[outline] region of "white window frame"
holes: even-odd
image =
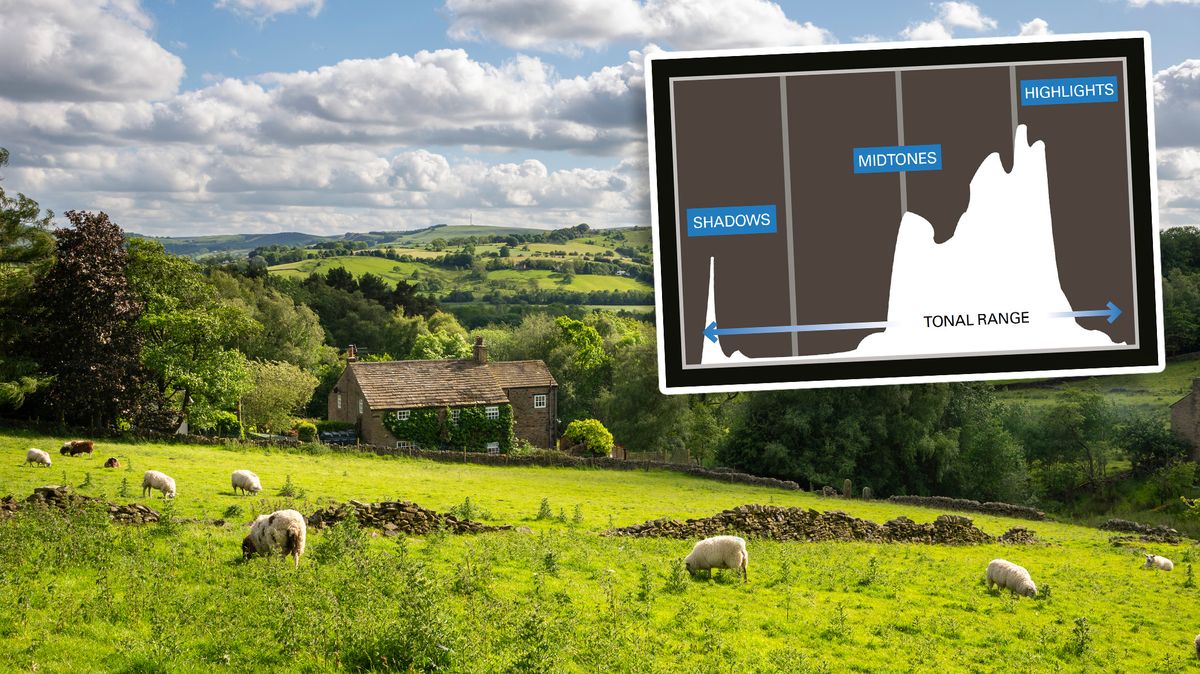
[[[486,450],[489,455],[496,455],[500,454],[500,447],[499,442],[490,442],[486,444]]]
[[[340,392],[336,394],[336,408],[340,411],[343,407],[343,398]]]
[[[396,415],[397,421],[408,421],[410,417],[410,410],[405,409],[403,410],[397,410]]]
[[[500,418],[499,410],[499,406],[486,406],[485,409],[485,415],[487,419],[492,420],[496,420]]]
[[[545,394],[534,394],[533,397],[533,407],[536,409],[546,409],[548,401],[548,396]]]
[[[462,408],[453,408],[450,412],[451,419],[453,423],[458,424],[461,416]]]
[[[407,440],[399,440],[395,445],[397,449],[419,449],[419,445],[417,443]]]
[[[360,397],[358,400],[358,414],[360,415],[364,414],[364,399]]]

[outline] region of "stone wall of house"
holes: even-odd
[[[1175,403],[1170,407],[1171,429],[1176,436],[1188,443],[1191,448],[1191,457],[1193,461],[1200,461],[1200,378],[1193,380],[1191,393]]]
[[[514,435],[525,440],[537,447],[550,449],[554,447],[556,436],[555,422],[556,416],[556,387],[532,387],[508,388],[503,390],[509,399],[513,412]],[[547,403],[545,408],[538,409],[534,407],[534,395],[547,395]]]

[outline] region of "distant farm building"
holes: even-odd
[[[1193,461],[1200,461],[1200,377],[1192,381],[1192,391],[1170,406],[1171,420],[1171,428],[1175,435],[1188,443],[1191,448],[1191,456]]]
[[[512,434],[538,447],[553,448],[557,439],[557,384],[543,361],[537,360],[489,362],[483,338],[476,338],[474,357],[469,359],[360,362],[353,346],[348,351],[346,368],[327,398],[329,420],[355,423],[363,443],[387,447],[410,448],[420,444],[412,437],[397,437],[388,427],[396,428],[418,411],[434,411],[450,437],[466,409],[490,421],[501,421],[510,417]],[[464,448],[473,451],[499,451],[503,444],[502,433],[494,437],[483,438],[481,446]]]

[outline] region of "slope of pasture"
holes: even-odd
[[[1106,399],[1125,409],[1158,416],[1166,420],[1169,416],[1169,406],[1189,392],[1194,378],[1200,378],[1200,358],[1192,358],[1169,360],[1163,373],[1120,375],[1069,379],[1039,386],[1030,387],[1014,382],[1012,388],[997,388],[997,396],[1003,400],[1038,405],[1049,405],[1061,399],[1064,392],[1073,391],[1092,392],[1104,395]]]
[[[78,491],[113,498],[126,480],[131,499],[162,508],[160,498],[138,496],[141,472],[152,467],[174,475],[179,487],[174,517],[223,517],[247,523],[256,513],[290,505],[307,512],[328,500],[408,499],[442,512],[468,497],[493,522],[529,525],[535,533],[504,532],[470,537],[440,536],[365,539],[349,528],[309,532],[307,552],[298,571],[279,559],[240,561],[242,527],[190,523],[116,528],[84,517],[69,523],[33,510],[0,526],[0,659],[15,670],[72,671],[263,671],[414,670],[465,671],[895,672],[1200,671],[1190,642],[1200,627],[1193,610],[1200,596],[1186,568],[1200,557],[1191,543],[1153,548],[1178,562],[1174,573],[1143,571],[1136,551],[1109,545],[1107,533],[1065,524],[972,516],[991,535],[1018,524],[1036,530],[1042,545],[938,546],[750,541],[749,584],[723,571],[710,580],[681,578],[675,563],[691,549],[687,541],[602,537],[601,530],[659,517],[698,518],[738,504],[759,503],[841,510],[880,522],[899,515],[929,522],[938,511],[714,482],[665,472],[483,467],[340,453],[311,454],[257,449],[99,442],[94,456],[54,457],[52,469],[20,467],[26,447],[56,448],[62,439],[9,432],[0,436],[0,492],[23,496],[38,484],[91,482]],[[1026,565],[1043,591],[1040,599],[1019,599],[985,590],[982,569],[996,556]],[[227,477],[237,467],[256,470],[265,486],[259,497],[233,496]],[[306,494],[296,501],[276,496],[287,477]],[[542,498],[564,519],[534,520]],[[99,467],[107,456],[119,456],[128,468],[109,472]]]
[[[400,262],[369,256],[341,256],[328,258],[307,260],[270,267],[269,272],[296,278],[304,278],[313,272],[325,274],[329,269],[341,266],[356,276],[369,272],[382,277],[393,284],[400,280],[411,282],[414,270],[421,277],[437,279],[443,287],[460,290],[485,291],[495,287],[514,290],[539,288],[583,292],[598,290],[625,291],[629,290],[652,291],[651,286],[635,279],[617,276],[578,274],[569,283],[562,283],[563,275],[547,270],[500,270],[488,272],[486,282],[470,278],[468,272],[443,269],[419,262]]]

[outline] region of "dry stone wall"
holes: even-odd
[[[1100,525],[1099,529],[1131,533],[1140,535],[1143,541],[1153,542],[1179,543],[1182,539],[1182,535],[1175,529],[1161,525],[1157,526],[1150,526],[1127,520],[1113,518]]]
[[[1030,507],[997,502],[983,502],[967,499],[961,499],[937,496],[903,496],[895,495],[888,498],[890,502],[950,510],[966,511],[1006,517],[1041,521],[1046,519],[1046,513]]]
[[[68,486],[44,486],[35,488],[33,493],[22,502],[11,495],[0,498],[0,518],[12,516],[27,504],[66,509],[91,504],[97,504],[107,510],[109,516],[114,522],[126,524],[140,524],[156,522],[160,516],[158,512],[144,505],[135,503],[119,504],[71,492]]]
[[[932,523],[917,523],[906,517],[901,516],[882,524],[854,517],[840,510],[821,512],[811,509],[762,505],[743,505],[717,514],[712,517],[682,521],[664,518],[604,532],[609,536],[656,537],[682,539],[695,539],[724,534],[736,534],[781,541],[854,541],[941,544],[975,544],[997,542],[1028,543],[1034,541],[1034,533],[1018,526],[997,539],[974,527],[971,518],[954,515],[940,515]]]
[[[378,528],[386,535],[410,534],[421,535],[440,528],[456,534],[479,533],[514,529],[509,525],[487,525],[469,520],[461,520],[450,514],[441,514],[406,501],[394,501],[375,503],[367,503],[351,500],[346,503],[336,504],[318,510],[307,518],[309,526],[324,528],[353,515],[363,527]]]

